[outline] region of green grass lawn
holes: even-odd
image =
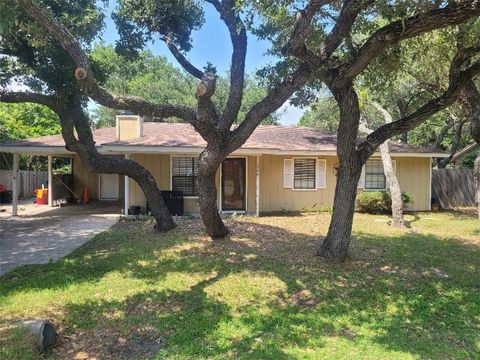
[[[65,359],[226,359],[480,359],[480,222],[469,212],[407,214],[409,230],[393,230],[387,223],[389,217],[357,214],[350,256],[344,263],[332,262],[313,256],[316,243],[325,235],[329,221],[329,214],[310,214],[288,217],[246,217],[227,220],[233,234],[228,240],[213,242],[206,237],[199,220],[182,220],[176,230],[161,235],[154,232],[151,223],[137,222],[120,223],[103,233],[63,260],[45,265],[26,266],[0,278],[0,359],[39,358],[26,336],[10,324],[16,319],[49,318],[60,328],[61,341],[46,357]]]

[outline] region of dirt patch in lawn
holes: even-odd
[[[59,345],[55,347],[52,353],[52,357],[56,359],[95,360],[105,359],[112,360],[145,359],[159,352],[165,345],[165,337],[154,328],[150,326],[145,328],[133,328],[125,334],[113,329],[108,330],[104,328],[91,331],[77,331],[73,333],[63,335]]]

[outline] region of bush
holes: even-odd
[[[401,198],[404,205],[405,207],[405,204],[412,203],[414,201],[414,197],[413,194],[406,192],[402,192],[401,194]]]
[[[375,214],[382,213],[391,213],[391,197],[389,192],[362,192],[357,195],[356,202],[357,210],[360,212],[371,213]],[[404,205],[413,201],[414,199],[413,195],[407,192],[402,192],[402,201]]]

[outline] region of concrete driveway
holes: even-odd
[[[11,206],[0,206],[0,275],[26,264],[41,264],[62,258],[89,240],[95,235],[109,228],[118,221],[121,205],[114,203],[95,202],[88,205],[70,205],[65,207],[49,208],[44,205],[34,205],[30,201],[19,204],[19,217],[11,217]]]

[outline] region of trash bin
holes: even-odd
[[[184,212],[184,200],[183,191],[162,191],[162,196],[171,215],[183,216]]]
[[[130,208],[128,210],[128,215],[139,215],[141,212],[141,207],[139,206],[130,206]]]
[[[12,201],[12,191],[5,190],[1,192],[0,193],[0,203],[5,204],[10,204]]]
[[[36,204],[39,205],[47,205],[48,203],[48,189],[36,189]]]

